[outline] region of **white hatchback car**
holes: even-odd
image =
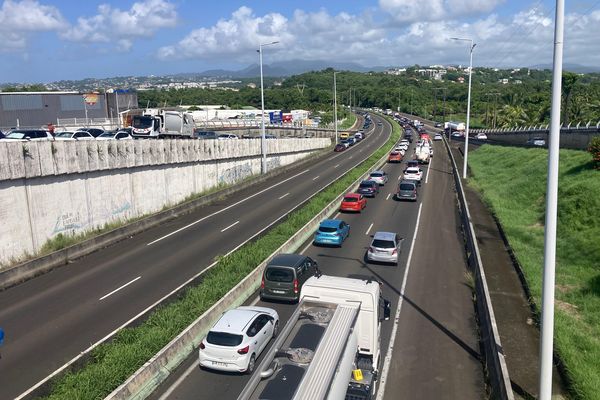
[[[376,182],[380,185],[382,186],[386,184],[388,180],[388,176],[386,172],[381,170],[372,171],[368,179]]]
[[[224,313],[200,344],[199,349],[199,363],[201,367],[223,371],[252,373],[255,367],[256,360],[267,346],[268,342],[278,334],[279,328],[279,316],[275,310],[263,307],[242,306]]]
[[[423,173],[421,169],[417,167],[409,167],[404,170],[403,177],[404,180],[411,180],[416,181],[420,183],[422,178]]]
[[[55,140],[60,141],[65,141],[86,140],[95,140],[95,138],[89,133],[85,131],[64,131],[62,132],[58,132],[55,136]]]

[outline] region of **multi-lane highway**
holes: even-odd
[[[423,167],[424,175],[419,199],[416,203],[394,201],[393,195],[405,164],[389,164],[384,167],[389,176],[389,181],[376,198],[368,200],[368,207],[359,214],[340,214],[336,216],[351,224],[351,234],[341,248],[316,247],[308,241],[301,251],[318,261],[321,271],[325,274],[354,277],[374,277],[383,283],[384,296],[391,301],[396,317],[382,325],[382,376],[377,399],[484,399],[485,388],[479,354],[477,331],[471,294],[465,275],[466,266],[449,160],[441,142],[435,142],[435,156],[431,164]],[[151,399],[196,399],[201,398],[236,399],[248,380],[248,375],[215,372],[199,369],[195,352],[153,395]],[[405,239],[397,266],[365,263],[365,252],[375,231],[394,231]],[[260,302],[256,294],[247,303],[276,308],[283,322],[291,315],[294,305],[266,302]],[[412,146],[406,154],[408,159],[412,153]]]
[[[215,257],[232,251],[283,217],[291,210],[304,202],[310,196],[365,159],[388,139],[392,127],[385,121],[383,126],[373,125],[367,139],[342,153],[332,153],[308,165],[300,167],[205,207],[185,216],[159,226],[0,293],[0,320],[6,333],[0,364],[0,398],[16,398],[93,344],[103,339],[177,289],[213,264]]]

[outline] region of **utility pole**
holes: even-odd
[[[493,127],[495,130],[496,126],[497,116],[496,110],[497,98],[498,95],[499,97],[500,93],[496,93],[497,96],[494,96],[494,106],[493,123]]]
[[[543,278],[541,318],[540,369],[539,388],[539,400],[550,400],[552,395],[553,351],[554,319],[555,287],[557,215],[560,130],[563,54],[564,26],[564,0],[556,0],[552,90],[551,119],[548,150],[548,172],[547,179],[545,221]]]
[[[336,76],[337,72],[335,70],[334,72],[334,120],[335,138],[335,142],[337,145],[338,139],[338,135],[337,116],[337,95]]]

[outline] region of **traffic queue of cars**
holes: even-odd
[[[51,140],[64,141],[77,141],[100,140],[129,140],[133,139],[130,129],[126,128],[119,130],[106,131],[98,128],[84,128],[73,130],[55,132],[54,135],[49,131],[42,129],[14,129],[5,134],[5,137],[0,140],[7,141],[18,141],[22,142],[29,141],[47,141]]]
[[[254,306],[242,306],[223,314],[199,345],[199,365],[203,368],[224,371],[250,373],[254,371],[257,359],[266,348],[269,341],[279,333],[279,315],[274,309]],[[272,259],[263,270],[259,292],[259,299],[271,301],[298,302],[302,286],[310,276],[314,275],[318,270],[317,262],[308,256],[297,254],[279,254]],[[356,192],[345,194],[338,209],[342,212],[361,212],[367,205],[367,197],[375,197],[379,192],[380,187],[388,183],[388,174],[382,170],[374,170],[368,178],[360,183]],[[397,233],[380,231],[373,235],[365,255],[366,259],[370,262],[398,265],[399,256],[403,239]],[[314,235],[313,245],[341,247],[350,234],[350,226],[344,219],[323,219]],[[416,200],[416,190],[423,174],[417,162],[411,160],[398,187],[395,198]],[[403,150],[393,150],[399,154],[406,152],[408,148],[403,141],[398,144]]]

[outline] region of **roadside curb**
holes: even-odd
[[[120,386],[104,399],[143,399],[150,395],[168,376],[172,371],[192,353],[196,350],[200,342],[222,313],[243,303],[258,289],[263,269],[271,259],[281,252],[295,252],[311,237],[322,219],[329,217],[338,210],[342,199],[347,192],[354,190],[363,179],[387,161],[387,153],[380,158],[364,174],[359,177],[321,211],[265,260],[258,265],[255,269],[223,297],[155,355]],[[363,163],[359,162],[354,168]],[[318,191],[313,197],[322,192]],[[386,141],[380,148],[386,145]]]
[[[223,196],[228,196],[298,167],[311,163],[329,153],[331,146],[318,150],[314,150],[315,154],[311,154],[301,161],[278,168],[265,174],[252,177],[238,184],[234,184],[228,187],[193,200],[175,206],[169,209],[152,214],[130,223],[72,245],[65,248],[0,271],[0,291],[16,285],[69,263],[77,259],[114,244],[156,226],[183,215],[191,213],[197,208],[212,202]]]

